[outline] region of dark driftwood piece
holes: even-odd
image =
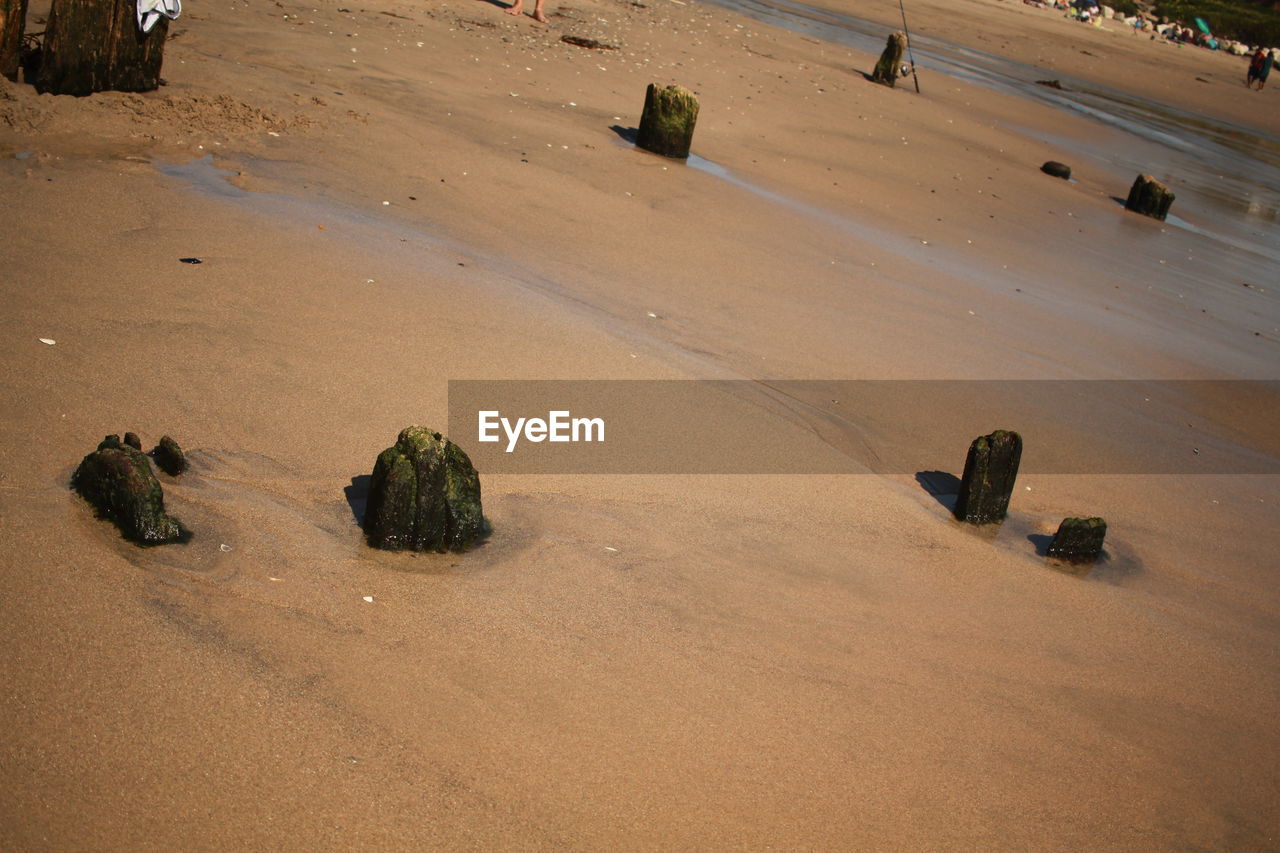
[[[1052,176],[1064,179],[1069,179],[1071,174],[1071,168],[1065,164],[1058,161],[1047,161],[1041,166],[1041,171]]]
[[[0,0],[0,75],[16,82],[21,62],[22,45],[27,5],[27,0]]]
[[[594,39],[569,35],[565,35],[560,38],[561,42],[580,47],[589,49],[608,50],[617,50],[619,46],[604,43]]]
[[[101,91],[145,92],[156,89],[159,85],[168,21],[163,17],[148,34],[143,34],[136,23],[136,0],[53,0],[45,35],[41,62],[35,85],[39,92],[82,96]]]
[[[636,142],[637,147],[672,158],[684,159],[688,157],[699,109],[699,102],[694,94],[679,86],[669,86],[661,88],[656,84],[650,84],[647,90]]]
[[[1067,518],[1062,521],[1059,528],[1047,550],[1047,556],[1078,565],[1094,563],[1101,555],[1107,528],[1106,522],[1100,517],[1086,518]]]
[[[902,57],[905,51],[908,39],[903,31],[896,31],[888,37],[886,47],[872,72],[871,79],[875,82],[894,87],[902,64]]]
[[[1175,196],[1169,189],[1150,175],[1142,174],[1136,178],[1125,204],[1126,209],[1161,220],[1165,220]]]
[[[1016,479],[1022,448],[1022,440],[1017,432],[997,430],[990,434],[975,439],[970,446],[954,512],[957,519],[974,524],[986,524],[1002,521],[1006,514]]]

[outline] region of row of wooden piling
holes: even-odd
[[[28,0],[0,0],[0,74],[16,81],[20,67],[40,93],[86,95],[100,91],[150,92],[159,86],[168,21],[162,17],[149,32],[142,32],[134,22],[136,0],[53,0],[44,39],[37,51],[24,49],[23,32]],[[683,87],[648,85],[636,141],[638,147],[671,158],[686,159],[689,155],[699,109],[698,97]],[[1129,192],[1126,208],[1163,221],[1175,196],[1150,175],[1140,175]],[[908,43],[904,31],[893,32],[869,79],[890,86],[902,72],[901,60]],[[1041,168],[1058,177],[1069,178],[1070,168],[1052,161]]]
[[[465,452],[439,433],[416,425],[400,431],[395,444],[380,453],[375,463],[362,525],[370,546],[389,550],[464,551],[489,532],[482,510],[479,476]],[[144,545],[186,541],[192,533],[165,510],[162,486],[152,472],[138,436],[127,432],[122,442],[118,435],[107,436],[78,466],[71,484],[101,515],[115,523],[125,537]],[[953,513],[959,521],[976,525],[999,524],[1007,515],[1022,455],[1022,438],[1016,431],[999,430],[974,440],[969,449]],[[1064,518],[1048,549],[1047,556],[1077,565],[1091,564],[1100,558],[1107,527],[1103,518]],[[187,469],[186,456],[174,440],[165,435],[150,455],[161,470],[175,478]]]

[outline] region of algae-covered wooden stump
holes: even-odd
[[[1078,565],[1095,563],[1101,555],[1107,528],[1106,522],[1101,518],[1066,518],[1061,523],[1047,550],[1047,556]]]
[[[166,434],[160,440],[156,448],[152,450],[152,455],[160,469],[171,476],[177,476],[187,470],[188,464],[184,452],[175,440]]]
[[[122,443],[117,434],[106,437],[97,450],[84,458],[72,478],[72,487],[95,508],[99,515],[113,522],[127,539],[143,545],[155,545],[186,540],[191,535],[179,521],[166,513],[161,485],[152,471],[146,456],[135,447]]]
[[[370,546],[390,550],[443,551],[464,551],[485,533],[478,474],[464,451],[438,433],[420,426],[410,426],[401,431],[395,445],[380,453],[373,470],[363,528]]]
[[[907,43],[907,35],[902,31],[896,31],[888,37],[885,49],[873,70],[871,77],[872,81],[893,87],[900,71],[903,56]]]
[[[0,75],[16,82],[21,62],[21,55],[27,5],[27,0],[0,0]]]
[[[1136,178],[1125,204],[1126,209],[1161,220],[1165,220],[1175,196],[1169,189],[1150,175],[1142,174]]]
[[[41,62],[35,85],[39,92],[82,96],[101,91],[145,92],[156,89],[159,85],[168,21],[162,17],[147,34],[142,33],[137,22],[135,0],[53,0],[44,39]]]
[[[986,524],[1002,521],[1005,517],[1015,483],[1022,450],[1022,441],[1018,432],[998,430],[974,440],[969,449],[954,514],[959,520],[974,524]]]
[[[656,84],[650,84],[647,89],[636,142],[637,147],[668,157],[682,159],[689,157],[693,134],[699,109],[699,102],[694,94],[679,86],[660,87]]]

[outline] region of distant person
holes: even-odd
[[[532,17],[537,21],[541,23],[548,23],[544,11],[545,0],[535,0],[535,7]],[[523,15],[523,0],[515,0],[507,11],[510,15]]]
[[[1251,58],[1247,75],[1246,86],[1251,87],[1257,80],[1259,92],[1264,85],[1273,61],[1270,52],[1260,47]]]

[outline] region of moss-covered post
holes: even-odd
[[[152,456],[159,468],[167,474],[175,477],[186,471],[188,467],[188,462],[180,445],[169,436],[165,435],[160,440],[158,444],[152,451]]]
[[[439,433],[420,426],[410,426],[401,431],[395,444],[378,455],[372,474],[366,511],[362,524],[368,543],[373,547],[388,550],[443,551],[464,551],[485,533],[479,478],[466,453]]]
[[[53,0],[46,30],[36,87],[39,92],[82,96],[101,91],[146,92],[159,87],[164,44],[169,22],[162,17],[145,35],[139,28],[136,15],[136,0]]]
[[[1161,220],[1165,219],[1175,197],[1169,189],[1150,175],[1140,174],[1132,186],[1125,205],[1126,209]]]
[[[0,0],[0,75],[14,81],[17,79],[21,61],[22,42],[25,26],[27,0]]]
[[[907,40],[906,34],[902,31],[896,31],[888,37],[886,46],[871,75],[871,80],[894,88],[902,63],[902,57],[906,48]]]
[[[638,147],[667,157],[684,159],[689,156],[693,134],[699,109],[699,102],[694,94],[679,86],[669,86],[661,88],[656,84],[649,84],[647,91],[636,143]]]
[[[1101,556],[1107,528],[1106,522],[1101,518],[1067,518],[1062,521],[1056,534],[1048,547],[1047,556],[1077,565],[1092,564]]]
[[[1005,517],[1015,483],[1022,450],[1022,441],[1018,432],[998,430],[974,440],[969,449],[954,514],[958,520],[974,524],[1000,523]]]
[[[110,435],[103,440],[95,451],[84,458],[72,477],[72,487],[92,505],[99,515],[113,522],[127,539],[142,545],[154,545],[184,541],[190,537],[189,531],[165,510],[162,487],[151,469],[146,456],[134,446],[123,443],[118,435]]]

